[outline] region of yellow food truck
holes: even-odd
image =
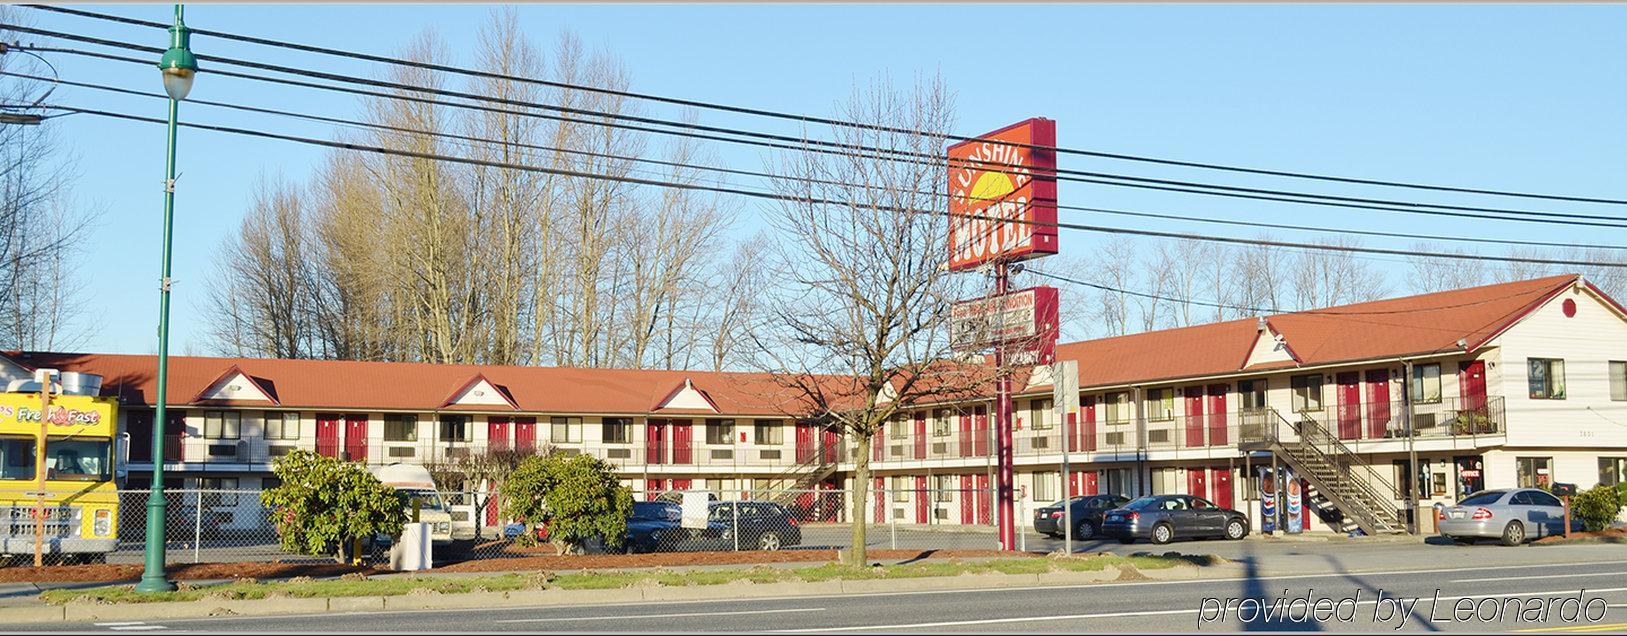
[[[15,557],[34,554],[38,493],[44,492],[44,527],[42,551],[50,555],[80,557],[86,560],[100,560],[116,548],[119,499],[115,479],[117,455],[117,399],[81,395],[52,395],[45,420],[44,487],[40,489],[36,470],[37,442],[41,434],[41,395],[37,392],[19,392],[14,385],[9,392],[0,392],[0,555]]]

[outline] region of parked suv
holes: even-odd
[[[1067,502],[1069,510],[1063,510],[1064,502],[1058,502],[1035,510],[1034,526],[1037,531],[1056,538],[1064,538],[1064,524],[1070,516],[1074,525],[1073,538],[1082,540],[1094,538],[1098,534],[1104,514],[1129,502],[1129,498],[1118,495],[1089,495],[1074,497]]]
[[[1118,509],[1106,512],[1100,530],[1103,535],[1119,538],[1123,543],[1131,543],[1144,537],[1156,544],[1165,544],[1177,538],[1196,538],[1219,537],[1234,540],[1244,538],[1249,530],[1247,517],[1239,511],[1219,507],[1204,499],[1188,495],[1158,495],[1138,498]]]

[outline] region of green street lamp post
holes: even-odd
[[[176,142],[178,104],[189,92],[198,67],[196,59],[189,47],[189,31],[183,22],[183,8],[176,4],[174,25],[169,29],[171,43],[159,62],[164,88],[169,97],[162,250],[160,315],[158,329],[156,405],[152,434],[152,479],[147,506],[145,565],[143,576],[135,588],[138,592],[159,592],[175,590],[176,586],[167,579],[165,571],[165,521],[166,507],[163,480],[163,444],[167,420],[165,405],[167,394],[168,334]]]

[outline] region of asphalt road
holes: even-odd
[[[1225,545],[1248,570],[1244,577],[1220,580],[1116,583],[1066,587],[961,591],[907,591],[907,581],[894,593],[795,598],[534,608],[496,607],[486,609],[153,621],[138,625],[88,624],[41,626],[76,631],[523,632],[603,632],[744,631],[797,633],[935,632],[1304,631],[1513,631],[1525,629],[1627,631],[1627,549],[1606,545],[1553,547],[1441,546],[1412,543],[1351,544],[1245,541],[1174,545],[1188,553]],[[1324,617],[1306,616],[1305,600],[1326,599]],[[1283,601],[1269,618],[1257,606],[1239,599],[1263,599],[1266,606]],[[1468,615],[1456,614],[1460,602],[1469,602]]]

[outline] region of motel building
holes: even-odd
[[[1049,366],[1020,371],[1016,379],[1014,452],[1020,511],[1073,494],[1194,494],[1249,513],[1258,530],[1261,476],[1274,466],[1302,480],[1308,532],[1403,533],[1416,509],[1423,533],[1434,530],[1429,508],[1487,488],[1573,483],[1583,489],[1627,476],[1627,310],[1578,275],[1566,275],[1057,345],[1057,358],[1078,361],[1081,407],[1070,427],[1053,413]],[[165,480],[173,487],[252,490],[275,485],[270,463],[297,447],[372,465],[435,460],[498,448],[551,448],[605,458],[644,499],[667,490],[709,490],[724,498],[773,499],[793,508],[805,521],[846,521],[849,513],[839,490],[873,488],[873,521],[907,524],[992,525],[993,400],[922,405],[888,424],[870,446],[873,483],[855,485],[849,446],[836,432],[807,419],[791,389],[766,374],[194,357],[172,357],[164,437]],[[101,375],[103,395],[121,400],[120,427],[129,436],[127,489],[150,485],[155,356],[0,351],[0,379],[25,378],[41,367]],[[265,523],[252,496],[225,502],[226,528]],[[493,526],[503,521],[495,506],[464,512],[463,523]],[[1067,485],[1060,472],[1064,450],[1071,468]],[[1418,509],[1408,508],[1410,488],[1417,488]]]

